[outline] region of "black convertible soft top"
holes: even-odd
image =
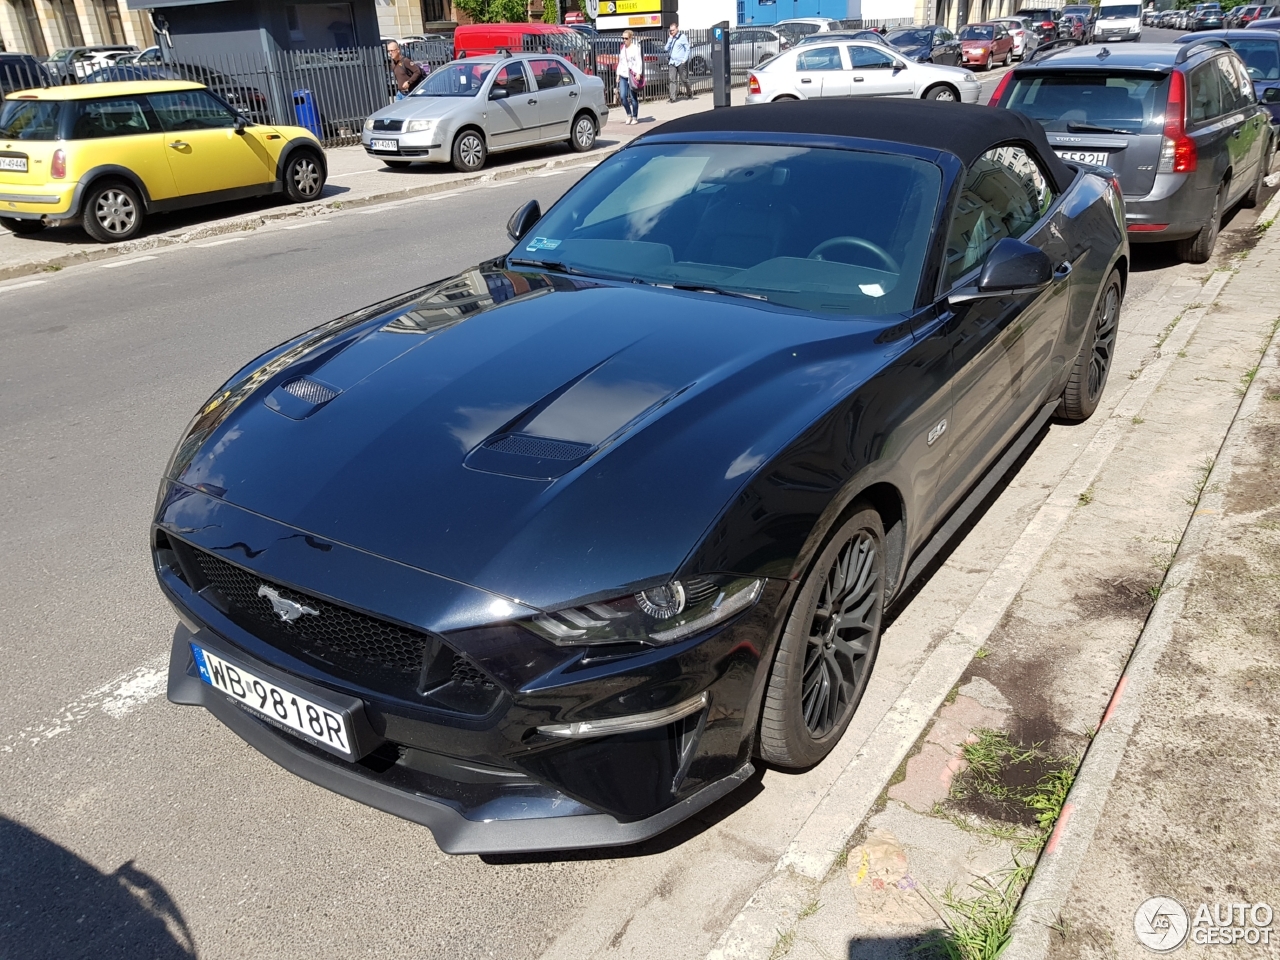
[[[1074,176],[1051,149],[1040,124],[1016,111],[977,105],[897,98],[835,98],[823,100],[787,101],[705,111],[666,122],[647,134],[695,134],[701,132],[785,133],[858,137],[913,145],[953,153],[967,167],[988,150],[1007,143],[1021,141],[1032,146],[1059,192],[1069,184]]]

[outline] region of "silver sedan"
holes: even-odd
[[[870,97],[905,97],[977,103],[981,84],[973,73],[962,68],[915,62],[882,43],[863,41],[834,41],[829,44],[810,42],[786,52],[751,72],[748,79],[747,103],[831,97],[865,96]]]
[[[483,168],[489,153],[561,141],[580,153],[591,149],[608,116],[603,80],[586,74],[562,58],[550,54],[526,53],[471,58],[450,62],[432,71],[407,97],[374,113],[365,123],[361,142],[368,153],[394,167],[407,166],[414,161],[451,162],[458,171],[471,172]]]

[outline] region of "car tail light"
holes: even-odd
[[[52,178],[63,179],[66,175],[66,156],[64,150],[59,149],[54,152],[50,169]]]
[[[1166,104],[1162,144],[1157,173],[1189,173],[1195,171],[1197,166],[1197,153],[1195,143],[1186,133],[1186,86],[1184,73],[1176,70],[1170,75],[1170,86]]]
[[[989,102],[992,105],[998,106],[1002,98],[1010,84],[1014,76],[1013,71],[1005,73],[1000,80]]]
[[[748,87],[749,94],[753,94],[757,95],[761,93],[761,87],[757,78],[754,74],[749,74]]]
[[[1157,232],[1165,230],[1169,224],[1145,223],[1134,223],[1127,226],[1128,232]]]

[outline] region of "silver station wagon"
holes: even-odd
[[[366,122],[361,141],[369,155],[384,159],[389,167],[401,167],[417,161],[451,162],[458,171],[470,172],[483,168],[489,153],[566,140],[574,151],[590,151],[609,114],[603,81],[587,74],[560,57],[540,52],[476,57],[450,62],[432,71],[406,98],[374,113]]]

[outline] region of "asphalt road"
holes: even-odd
[[[706,825],[727,817],[742,825],[732,842],[746,849],[769,829],[785,834],[787,797],[805,789],[803,777],[771,776],[668,842],[618,858],[483,859],[441,855],[427,831],[303,783],[254,753],[202,710],[172,707],[163,698],[163,670],[175,619],[155,587],[145,543],[157,478],[180,432],[196,407],[232,372],[261,350],[346,311],[451,273],[505,248],[504,225],[511,210],[530,197],[547,206],[583,172],[576,170],[271,227],[201,245],[168,248],[142,257],[74,267],[38,280],[0,286],[0,817],[0,957],[139,957],[360,956],[536,957],[569,925],[594,912],[607,917],[633,881],[637,889],[659,872],[686,868],[696,839],[714,857],[729,841],[697,837]],[[700,886],[692,891],[685,911],[705,926],[725,925],[741,904]],[[1159,250],[1139,253],[1135,284],[1158,283],[1172,262]],[[387,480],[401,497],[432,496]],[[770,864],[772,854],[747,850],[743,856]],[[1246,229],[1239,217],[1225,235]]]

